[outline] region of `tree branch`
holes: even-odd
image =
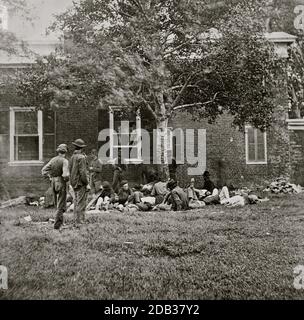
[[[182,43],[174,48],[173,48],[166,53],[165,52],[164,58],[168,58],[171,54],[179,49],[180,49],[191,42],[191,40],[187,40],[189,41],[186,41]]]
[[[174,111],[186,108],[193,107],[201,106],[205,106],[209,104],[214,102],[216,98],[219,93],[220,92],[217,92],[212,99],[212,100],[202,103],[196,103],[180,105],[173,108],[173,112]]]
[[[120,15],[124,16],[130,19],[132,18],[132,16],[124,12],[119,9],[117,9],[114,7],[110,5],[109,4],[109,8],[117,14]]]
[[[205,105],[202,103],[193,103],[191,104],[186,104],[177,106],[173,108],[173,111],[179,110],[185,108],[191,107],[195,107]]]
[[[147,22],[148,20],[148,18],[143,8],[141,3],[140,2],[140,1],[135,0],[131,0],[131,2],[133,2],[140,10],[144,17]]]
[[[178,86],[174,86],[168,89],[168,91],[176,90],[182,88],[182,86],[180,85]],[[200,88],[196,85],[187,85],[187,88]]]
[[[197,74],[198,74],[198,72],[194,72],[196,73],[191,74],[188,78],[185,83],[182,87],[180,91],[177,96],[172,105],[173,108],[177,106],[180,101],[181,98],[183,94],[187,88],[187,87],[189,84],[192,78]]]

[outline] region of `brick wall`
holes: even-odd
[[[291,165],[290,163],[291,169],[291,177],[294,182],[294,183],[304,185],[304,160],[303,162],[304,156],[304,131],[299,130],[301,131],[295,130],[297,131],[290,131],[290,151]]]
[[[190,129],[206,129],[206,147],[207,151],[206,158],[207,162],[206,169],[210,171],[215,180],[219,184],[232,184],[236,186],[242,186],[254,184],[265,185],[273,179],[282,175],[291,175],[290,159],[289,134],[284,119],[279,119],[267,133],[267,151],[268,163],[264,165],[257,164],[251,165],[246,165],[245,142],[245,134],[232,126],[232,117],[225,115],[219,118],[215,124],[210,124],[205,120],[197,121],[193,121],[190,115],[180,112],[170,121],[169,126],[175,128]],[[147,168],[139,165],[129,165],[127,169],[124,173],[124,177],[133,183],[138,182],[142,182],[142,172]],[[192,177],[188,175],[188,171],[189,165],[178,165],[177,175],[179,180],[182,185],[187,185]],[[112,181],[113,168],[108,165],[104,167],[104,180]],[[197,135],[195,135],[195,146],[185,145],[185,157],[187,148],[191,149],[194,147],[196,157],[198,149],[202,147],[202,141],[197,141]],[[203,183],[202,176],[194,176],[197,182],[197,186],[201,187]]]
[[[78,138],[82,138],[88,145],[87,149],[88,153],[92,149],[97,147],[98,128],[97,125],[97,112],[96,108],[87,106],[86,108],[74,108],[72,107],[58,111],[56,114],[56,144],[65,143],[69,146],[69,151],[68,158],[73,154],[73,147],[72,142]],[[48,187],[48,181],[47,181],[41,177],[41,170],[42,166],[9,166],[7,162],[2,162],[0,165],[0,176],[2,184],[0,188],[0,200],[9,197],[7,196],[13,197],[32,194],[33,193],[42,196]],[[55,148],[54,149],[54,156],[56,155]],[[44,160],[47,162],[48,158]]]
[[[232,121],[231,117],[224,115],[219,118],[216,123],[210,124],[204,120],[193,122],[190,117],[180,112],[172,121],[170,125],[176,128],[181,128],[206,129],[207,137],[207,169],[211,174],[216,182],[220,184],[231,184],[238,186],[254,184],[258,184],[262,185],[281,175],[290,175],[289,161],[290,157],[289,146],[289,134],[285,125],[279,122],[275,124],[267,131],[267,147],[268,163],[264,165],[258,164],[250,165],[246,164],[245,139],[245,134],[232,126]],[[181,165],[178,169],[178,178],[184,186],[188,183],[192,177],[187,174],[188,165]],[[201,176],[195,176],[198,187],[202,186],[203,180]]]
[[[73,147],[72,142],[79,138],[83,139],[87,145],[86,152],[87,154],[92,149],[97,149],[98,127],[98,122],[97,111],[94,106],[88,106],[84,107],[71,107],[64,109],[59,110],[56,114],[56,141],[57,145],[62,143],[66,143],[69,148],[69,155],[70,157],[73,151]]]
[[[49,185],[48,181],[41,176],[41,166],[30,166],[10,167],[6,165],[2,164],[0,167],[0,184],[1,182],[0,191],[0,199],[4,199],[13,198],[20,196],[28,196],[33,194],[39,196],[43,196]]]
[[[281,175],[287,175],[300,170],[304,153],[303,134],[293,132],[289,134],[283,121],[277,123],[267,132],[268,161],[267,165],[246,165],[245,146],[245,135],[231,126],[231,118],[226,115],[219,118],[215,124],[209,124],[206,120],[192,121],[190,116],[180,111],[168,125],[174,128],[193,129],[206,129],[207,167],[216,182],[220,184],[226,183],[238,186],[254,184],[262,185]],[[88,106],[81,108],[69,108],[58,111],[56,115],[56,145],[63,143],[68,144],[70,151],[68,156],[70,157],[73,151],[72,141],[80,137],[89,145],[86,149],[87,154],[94,148],[98,148],[98,113],[95,107]],[[41,167],[12,167],[2,164],[0,172],[6,191],[12,196],[33,193],[42,195],[48,185],[43,179],[40,174]],[[142,182],[142,171],[145,170],[145,166],[130,165],[124,175],[131,183]],[[187,174],[188,165],[178,165],[178,178],[182,185],[187,185],[192,177]],[[104,165],[104,180],[112,181],[113,169],[112,165]],[[195,176],[198,188],[202,186],[202,176]],[[196,153],[202,142],[198,141],[195,147]],[[293,174],[293,178],[297,178],[297,174]]]
[[[207,168],[214,177],[216,182],[220,184],[226,183],[236,185],[264,184],[281,175],[290,175],[291,171],[290,162],[289,133],[283,120],[276,122],[273,126],[267,133],[267,149],[268,163],[265,165],[246,165],[245,142],[245,135],[236,128],[232,127],[232,117],[225,115],[221,116],[215,124],[210,124],[205,120],[197,121],[193,121],[190,115],[180,112],[168,124],[174,128],[193,129],[206,129],[207,156]],[[71,142],[80,137],[85,140],[88,146],[86,149],[87,154],[93,148],[97,148],[98,144],[98,121],[97,110],[93,107],[88,106],[83,108],[71,108],[63,110],[57,113],[57,144],[62,143],[67,143],[72,151]],[[142,173],[146,168],[139,165],[129,165],[127,169],[124,173],[124,177],[133,183],[138,182],[143,182]],[[178,168],[178,178],[181,183],[185,185],[189,182],[191,178],[187,173],[188,165],[180,165]],[[104,165],[104,180],[112,181],[113,169],[112,165]],[[198,186],[201,186],[203,181],[201,176],[195,176]],[[196,155],[201,146],[201,141],[197,141],[197,146],[194,146]]]

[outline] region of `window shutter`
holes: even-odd
[[[103,131],[101,130],[109,129],[109,110],[105,109],[102,109],[98,110],[98,132]],[[108,137],[107,136],[107,141],[98,141],[98,149],[108,142],[110,138]],[[107,157],[110,157],[110,154],[108,154]]]
[[[8,162],[9,160],[9,112],[7,111],[0,111],[0,162]]]
[[[104,129],[108,129],[109,127],[109,111],[107,110],[101,109],[103,110],[98,110],[98,130],[100,131]]]

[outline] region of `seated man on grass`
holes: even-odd
[[[133,194],[129,196],[128,202],[127,203],[123,209],[123,212],[128,213],[133,213],[137,211],[149,211],[152,209],[153,205],[145,200],[149,199],[148,198],[144,196],[141,185],[135,185],[133,189]]]
[[[211,180],[209,171],[205,171],[203,174],[204,183],[203,188],[203,189],[208,191],[210,196],[216,188],[216,187],[213,181]]]
[[[133,193],[133,192],[129,186],[129,184],[127,180],[123,180],[121,183],[120,188],[118,192],[118,204],[117,206],[118,210],[123,211],[123,208],[129,204],[130,199],[132,199]]]
[[[97,198],[96,210],[103,210],[108,211],[109,207],[109,205],[114,203],[115,201],[115,194],[113,189],[108,181],[104,181],[102,185],[102,190],[98,199]]]
[[[134,194],[130,195],[128,203],[131,204],[136,204],[141,202],[141,200],[144,196],[143,192],[140,190],[142,190],[142,186],[140,185],[135,185],[133,189],[133,193]]]
[[[162,203],[165,197],[169,192],[168,188],[167,190],[167,186],[166,179],[164,178],[160,178],[158,177],[157,181],[154,185],[152,189],[151,196],[154,197],[155,197],[155,204],[157,205]]]
[[[204,184],[203,189],[207,190],[206,195],[206,196],[203,200],[207,205],[214,204],[218,204],[220,203],[219,194],[219,190],[215,185],[213,181],[212,181],[210,177],[210,173],[207,171],[205,171],[203,175],[204,180]]]
[[[189,209],[189,205],[188,198],[186,193],[182,188],[178,186],[178,183],[174,180],[170,180],[167,184],[167,188],[169,189],[169,193],[167,195],[164,200],[164,203],[171,203],[172,205],[172,210],[176,211],[180,211]]]
[[[205,206],[206,205],[204,201],[199,200],[201,193],[200,195],[200,190],[196,189],[195,188],[195,181],[193,177],[191,180],[190,186],[187,189],[187,193],[189,204],[189,208],[194,209],[201,208]]]

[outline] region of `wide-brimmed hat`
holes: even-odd
[[[107,181],[104,181],[102,184],[102,188],[105,189],[110,189],[111,188],[111,184]]]
[[[203,177],[210,177],[210,175],[209,171],[205,171],[203,174]]]
[[[177,181],[176,181],[173,179],[171,179],[167,184],[167,188],[171,190],[175,188],[177,185]]]
[[[126,180],[122,180],[120,184],[121,188],[122,187],[127,184],[128,184],[128,181]]]
[[[60,144],[57,148],[56,150],[57,152],[66,153],[68,152],[68,148],[66,144]]]
[[[82,148],[86,147],[86,146],[85,142],[81,139],[78,139],[73,142],[71,143],[75,146],[78,146],[76,147]]]

